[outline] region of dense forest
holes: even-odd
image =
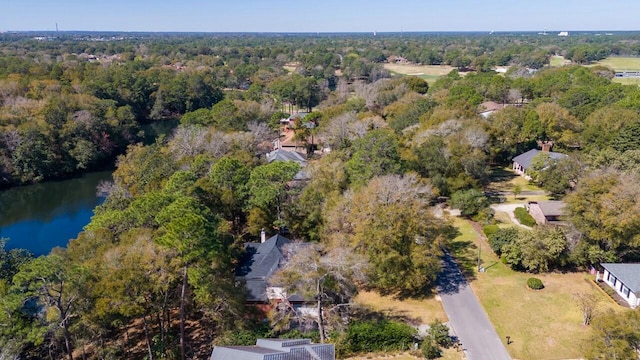
[[[23,250],[6,251],[0,241],[0,358],[199,358],[208,356],[214,343],[250,344],[256,336],[308,336],[337,343],[340,355],[375,350],[357,342],[356,331],[410,331],[359,308],[345,306],[361,288],[401,297],[431,295],[442,252],[457,230],[432,208],[443,201],[461,209],[464,215],[483,224],[492,220],[485,191],[494,169],[508,165],[514,156],[549,141],[569,158],[554,161],[540,157],[531,175],[549,193],[568,202],[570,227],[537,229],[524,235],[515,229],[502,229],[491,236],[492,246],[515,269],[532,272],[581,268],[604,261],[640,261],[640,88],[611,82],[615,72],[602,66],[581,66],[611,55],[640,55],[640,34],[581,35],[564,38],[526,34],[383,34],[378,36],[345,34],[300,35],[204,34],[51,34],[35,39],[33,34],[0,34],[0,188],[72,176],[116,163],[113,182],[100,187],[106,198],[82,233],[66,247],[36,259]],[[312,245],[295,248],[295,260],[277,278],[291,292],[310,294],[328,314],[311,324],[278,307],[267,319],[244,304],[245,288],[233,278],[245,241],[257,241],[263,228],[270,235],[279,233]],[[308,180],[295,179],[301,168],[292,162],[265,161],[281,131],[281,120],[300,112],[311,113],[289,125],[300,150],[308,156]],[[383,65],[392,55],[419,64],[450,65],[455,69],[431,84],[418,77],[392,75]],[[172,134],[143,146],[141,125],[177,119],[181,122]],[[509,105],[488,117],[479,116],[479,106],[486,101]],[[551,55],[563,55],[573,65],[549,67]],[[505,74],[494,72],[495,66],[510,66]]]

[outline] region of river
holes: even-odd
[[[111,171],[102,171],[87,174],[81,177],[67,180],[48,182],[0,191],[0,238],[10,238],[6,245],[6,249],[19,248],[27,249],[37,256],[47,254],[56,246],[65,247],[70,239],[76,238],[78,234],[89,221],[93,213],[93,209],[104,200],[96,195],[96,188],[100,181],[111,180]]]
[[[94,208],[104,200],[96,195],[96,188],[101,181],[112,180],[111,171],[102,171],[85,174],[81,177],[58,181],[50,181],[38,184],[12,188],[0,192],[0,238],[9,238],[5,249],[22,248],[29,250],[36,256],[48,254],[53,247],[65,247],[70,239],[74,239],[90,221]],[[178,120],[167,120],[140,126],[145,134],[143,142],[147,144],[153,143],[158,135],[169,135],[178,124]]]

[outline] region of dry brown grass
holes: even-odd
[[[414,356],[408,353],[403,353],[399,354],[367,354],[354,357],[349,357],[344,360],[387,360],[410,360],[423,359],[420,357]],[[459,360],[463,359],[463,352],[458,352],[454,349],[447,349],[443,351],[443,356],[439,359],[444,360]]]
[[[433,297],[425,299],[407,299],[399,300],[389,296],[383,296],[376,292],[370,291],[360,292],[355,301],[359,304],[363,305],[392,317],[406,318],[415,324],[427,324],[435,320],[439,320],[444,322],[448,319],[440,301]]]

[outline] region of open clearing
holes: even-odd
[[[533,275],[514,271],[500,261],[490,249],[485,239],[478,234],[468,221],[455,217],[454,224],[460,231],[460,235],[453,242],[451,249],[466,273],[472,272],[471,285],[488,315],[497,332],[503,340],[509,335],[512,343],[506,348],[515,359],[562,359],[583,357],[581,351],[591,333],[591,328],[582,325],[582,314],[573,296],[577,293],[588,293],[597,298],[599,312],[610,308],[620,310],[619,306],[614,303],[586,280],[591,276],[587,273],[554,273]],[[541,291],[529,290],[526,285],[527,279],[533,276],[540,278],[546,287]],[[485,273],[477,273],[478,246],[480,246],[481,265],[487,269]]]
[[[404,64],[397,64],[384,64],[384,68],[393,73],[402,75],[417,76],[426,80],[430,83],[434,82],[439,78],[454,70],[456,68],[446,65],[426,65]],[[462,76],[465,73],[461,73]]]
[[[616,71],[628,71],[633,72],[640,71],[640,57],[609,57],[605,59],[589,66],[601,65],[606,66]],[[632,78],[614,77],[611,81],[625,85],[640,85],[640,78]]]
[[[616,71],[640,71],[640,57],[609,57],[601,61],[595,63],[594,65],[603,65],[608,67]]]
[[[389,296],[383,296],[375,292],[367,291],[359,293],[355,300],[358,303],[369,307],[375,311],[381,312],[388,316],[405,319],[414,324],[427,324],[435,320],[439,320],[443,322],[448,321],[441,303],[433,296],[423,299],[407,299],[399,300]]]
[[[359,293],[355,301],[357,303],[383,313],[388,316],[395,318],[414,324],[427,324],[435,320],[439,320],[445,322],[448,320],[441,303],[435,297],[431,297],[424,299],[405,299],[401,300],[388,296],[382,296],[376,292],[368,291],[364,291]],[[421,359],[408,353],[396,354],[385,354],[369,354],[347,358],[347,360],[380,360],[384,359],[403,360]],[[463,353],[452,348],[444,351],[442,360],[461,360]]]
[[[555,67],[559,67],[572,62],[569,61],[568,63],[567,60],[562,56],[555,55],[550,57],[550,66]]]

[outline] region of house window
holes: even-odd
[[[630,297],[630,289],[628,288],[626,288],[623,292],[626,298],[629,299]]]
[[[610,282],[611,278],[611,273],[609,272],[607,272],[607,281]]]

